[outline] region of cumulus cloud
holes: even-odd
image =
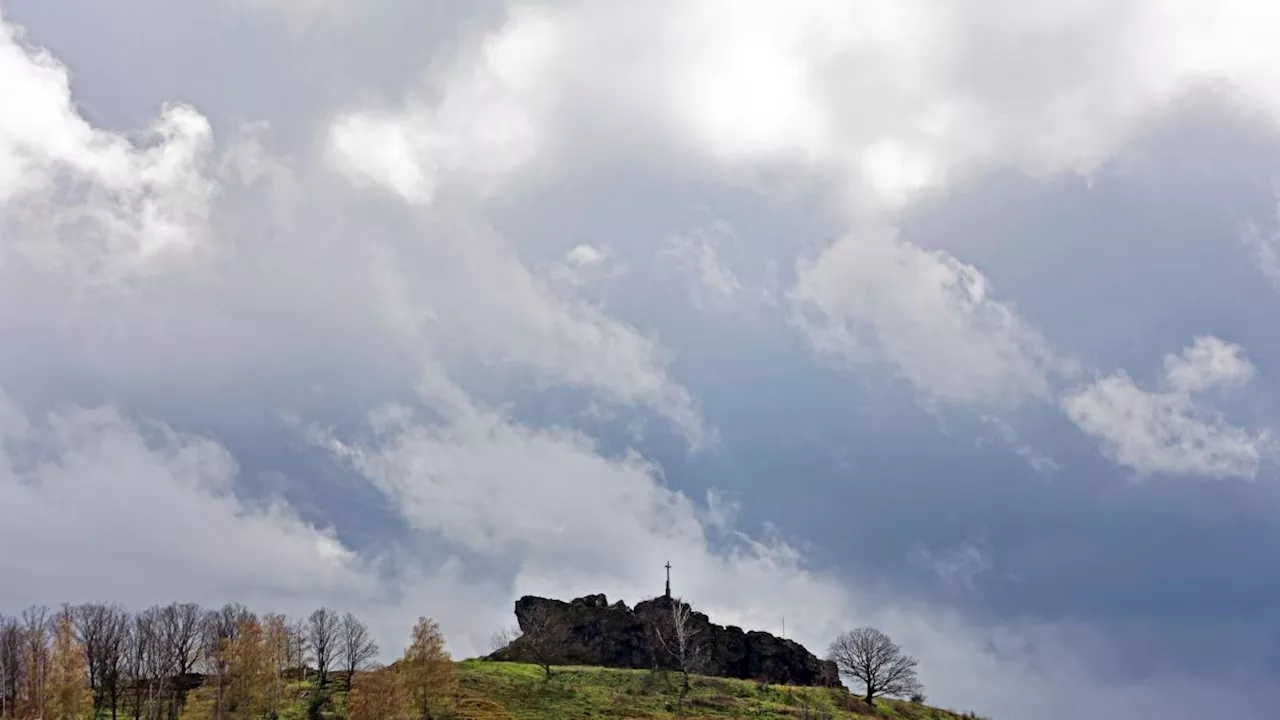
[[[512,3],[502,25],[461,50],[457,62],[440,66],[431,87],[396,110],[354,111],[333,123],[334,142],[341,155],[363,166],[360,171],[418,199],[429,199],[441,178],[494,180],[518,172],[537,171],[626,138],[631,152],[649,152],[656,142],[672,142],[713,162],[740,168],[763,163],[837,168],[874,203],[893,205],[981,164],[1008,163],[1039,171],[1086,169],[1104,157],[1151,110],[1195,81],[1225,77],[1268,100],[1280,77],[1275,70],[1276,51],[1258,31],[1275,12],[1241,0],[1205,7],[1190,1],[1073,2],[1031,6],[1007,1],[985,4],[982,23],[974,22],[970,8],[918,2],[847,3],[811,0],[785,7],[762,4],[744,8],[725,0],[634,5],[567,1],[550,4]],[[379,161],[361,152],[379,137],[407,152]],[[421,179],[405,186],[402,163]],[[1030,58],[1014,68],[1004,61],[1008,57]],[[601,131],[615,122],[620,132]],[[607,151],[628,152],[614,143]]]
[[[173,593],[214,603],[241,598],[299,610],[318,595],[350,603],[366,603],[380,593],[374,573],[328,529],[309,525],[280,500],[253,504],[238,499],[231,486],[238,467],[227,451],[213,440],[176,433],[159,422],[134,423],[111,407],[75,408],[33,417],[0,392],[0,544],[9,549],[0,560],[6,582],[0,590],[0,606],[11,608],[30,603],[50,603],[111,597],[135,605],[174,600]]]
[[[497,372],[533,372],[551,382],[599,392],[619,404],[645,408],[669,419],[696,447],[706,440],[706,430],[691,394],[667,375],[665,352],[657,340],[583,302],[524,264],[508,241],[482,221],[446,214],[400,218],[394,232],[369,235],[367,228],[323,220],[339,206],[356,215],[367,211],[266,151],[262,139],[271,128],[252,127],[219,146],[205,117],[185,105],[166,108],[147,144],[91,127],[71,102],[67,70],[46,52],[20,42],[20,30],[6,23],[0,38],[0,82],[24,102],[0,121],[0,157],[8,174],[0,184],[0,217],[7,233],[0,247],[0,294],[9,310],[0,312],[0,330],[60,350],[78,370],[136,378],[153,373],[164,378],[201,368],[228,379],[238,374],[311,367],[311,357],[341,358],[343,367],[406,377],[447,367],[475,370],[477,357]],[[74,298],[104,282],[121,291],[83,305]],[[6,353],[0,362],[32,371],[28,357]],[[279,342],[282,328],[289,328],[289,342]]]
[[[597,167],[611,157],[649,163],[656,159],[767,189],[776,177],[787,177],[837,199],[856,230],[803,269],[796,294],[819,306],[821,348],[854,344],[879,353],[926,393],[958,400],[1026,392],[1044,396],[1042,374],[1023,346],[1033,332],[985,294],[983,275],[959,260],[921,252],[904,242],[867,240],[866,219],[890,219],[916,197],[986,168],[1010,167],[1037,174],[1091,171],[1153,114],[1196,83],[1225,79],[1265,106],[1280,96],[1278,51],[1258,32],[1280,14],[1244,0],[1214,4],[1149,0],[983,4],[981,23],[967,6],[914,2],[849,3],[813,0],[782,6],[703,0],[699,2],[511,4],[501,25],[460,49],[455,62],[438,65],[429,83],[401,103],[349,111],[330,126],[332,156],[355,179],[382,185],[415,203],[437,202],[439,194],[475,199]],[[890,300],[836,308],[812,286],[821,277],[839,278],[857,261],[860,281],[893,276]],[[938,311],[950,328],[936,336],[933,325],[887,334],[918,310]],[[720,296],[734,288],[731,276],[716,272],[703,247],[697,263]],[[881,343],[848,342],[850,312],[877,329]],[[954,373],[921,355],[964,357]]]
[[[210,125],[200,113],[180,103],[166,106],[148,132],[137,140],[94,128],[81,117],[72,102],[66,68],[46,52],[25,44],[20,29],[0,19],[0,94],[7,98],[7,109],[0,121],[0,224],[7,238],[0,246],[0,263],[29,262],[40,268],[72,273],[79,283],[97,286],[125,281],[165,254],[190,251],[199,245],[215,187],[206,169],[213,140]]]
[[[799,279],[791,294],[799,325],[816,349],[842,359],[857,361],[889,359],[905,378],[929,396],[960,402],[1016,402],[1027,396],[1048,398],[1050,375],[1058,363],[1042,337],[1023,322],[1009,306],[991,298],[985,276],[942,251],[927,251],[898,239],[891,229],[881,229],[836,241],[816,259],[802,265]]]
[[[1192,345],[1183,349],[1181,355],[1168,354],[1164,358],[1164,382],[1175,392],[1186,394],[1202,393],[1215,388],[1228,388],[1244,386],[1253,378],[1255,371],[1253,364],[1246,358],[1242,347],[1213,336],[1196,337]]]
[[[1211,389],[1243,386],[1255,372],[1240,346],[1209,336],[1198,338],[1179,355],[1169,354],[1164,357],[1163,390],[1149,391],[1141,390],[1126,372],[1120,371],[1073,390],[1063,397],[1062,405],[1069,418],[1086,433],[1102,440],[1106,452],[1117,462],[1145,474],[1157,473],[1249,478],[1255,478],[1273,443],[1269,430],[1251,431],[1231,425],[1222,412],[1205,405],[1198,396]]]

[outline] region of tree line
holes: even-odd
[[[405,654],[389,668],[374,667],[379,649],[366,624],[354,615],[321,607],[302,619],[271,613],[260,615],[237,603],[210,610],[193,603],[173,603],[133,612],[112,603],[89,603],[58,608],[32,607],[15,616],[0,615],[0,717],[21,720],[83,720],[90,718],[149,720],[277,719],[288,705],[305,700],[308,717],[331,715],[334,690],[347,692],[347,716],[353,720],[406,720],[446,716],[454,699],[453,666],[437,623],[420,617]]]

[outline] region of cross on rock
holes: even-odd
[[[665,597],[669,599],[671,596],[670,573],[672,567],[669,561],[665,564],[666,572],[666,576]]]

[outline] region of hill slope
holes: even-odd
[[[958,720],[964,716],[917,704],[892,700],[878,700],[875,708],[839,689],[761,685],[751,681],[705,677],[694,677],[682,716],[677,716],[675,705],[679,683],[678,673],[666,677],[646,671],[580,667],[558,668],[551,683],[544,682],[541,669],[534,665],[470,660],[457,663],[460,720],[551,720],[671,718],[681,717],[691,720],[739,718],[757,718],[763,720],[849,720],[868,717],[897,718],[904,720]]]

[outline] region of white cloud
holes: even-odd
[[[1058,363],[1039,334],[1028,328],[1010,307],[990,297],[985,276],[942,251],[927,251],[899,240],[891,229],[862,232],[836,241],[815,260],[803,264],[791,298],[797,313],[797,321],[817,350],[848,361],[888,360],[916,387],[929,396],[960,402],[1015,402],[1026,396],[1048,398],[1049,376]]]
[[[1164,358],[1164,380],[1173,391],[1184,394],[1202,393],[1215,388],[1231,388],[1243,386],[1253,378],[1255,371],[1253,364],[1244,356],[1244,350],[1241,346],[1210,336],[1200,336],[1179,355],[1168,354]]]
[[[696,447],[706,441],[706,429],[690,393],[667,375],[665,352],[657,340],[591,306],[524,265],[513,247],[481,221],[448,213],[397,217],[391,233],[370,232],[367,225],[332,221],[369,212],[322,181],[296,172],[308,166],[271,156],[261,141],[271,129],[258,126],[218,148],[207,120],[186,105],[166,108],[147,143],[93,128],[77,111],[69,93],[67,70],[46,53],[19,43],[19,30],[6,22],[0,37],[0,90],[23,101],[0,120],[0,168],[17,170],[0,181],[0,219],[6,234],[0,252],[0,330],[57,350],[75,370],[136,382],[145,377],[203,386],[213,374],[233,384],[237,376],[312,367],[314,357],[328,357],[350,372],[394,374],[397,381],[424,373],[484,369],[513,374],[533,372],[542,380],[601,393],[609,401],[648,409],[669,419]],[[0,366],[34,372],[30,356],[0,352]],[[118,291],[85,304],[77,299],[104,286]]]
[[[804,272],[797,294],[827,304],[806,282],[865,283],[890,294],[886,301],[821,306],[836,328],[820,328],[824,343],[872,349],[864,339],[848,343],[850,315],[872,327],[881,355],[926,393],[954,399],[1046,393],[1029,329],[983,293],[984,278],[974,267],[897,242],[866,241],[866,218],[884,222],[922,193],[986,168],[1010,167],[1038,174],[1092,170],[1165,104],[1198,82],[1225,78],[1253,100],[1280,112],[1280,52],[1262,30],[1280,19],[1280,11],[1246,0],[1206,5],[1190,0],[1092,0],[1030,4],[1005,0],[983,4],[980,23],[968,5],[892,0],[857,3],[811,0],[785,5],[707,0],[693,2],[601,3],[567,1],[547,4],[511,3],[505,20],[475,43],[463,43],[455,61],[434,67],[430,85],[396,108],[356,109],[332,122],[332,144],[341,166],[417,202],[436,202],[439,188],[472,200],[579,171],[589,173],[611,159],[694,167],[695,172],[762,185],[782,176],[839,199],[856,229]],[[716,269],[704,250],[696,261],[712,298],[734,291],[733,277]],[[954,354],[962,358],[954,372],[940,359]],[[876,293],[852,287],[846,294],[864,299]],[[841,263],[857,261],[857,275]],[[379,148],[398,148],[384,158]]]
[[[571,289],[578,288],[621,276],[627,271],[626,267],[613,259],[610,252],[606,247],[583,243],[574,246],[566,253],[561,261],[549,265],[547,275],[552,282],[560,283]]]
[[[1163,391],[1148,392],[1140,389],[1126,372],[1120,371],[1078,388],[1064,396],[1061,404],[1070,419],[1083,431],[1102,440],[1106,453],[1119,463],[1144,474],[1157,473],[1249,478],[1256,477],[1273,444],[1269,430],[1250,431],[1231,425],[1220,411],[1205,406],[1196,395],[1217,387],[1237,387],[1249,381],[1255,369],[1243,356],[1243,348],[1214,337],[1199,337],[1179,355],[1167,354],[1164,359]]]
[[[566,255],[566,261],[575,267],[580,268],[590,268],[595,267],[604,261],[607,256],[605,252],[594,246],[586,244],[580,244],[573,247]]]
[[[7,110],[0,118],[0,228],[5,229],[6,241],[0,245],[0,263],[21,260],[47,270],[70,273],[80,283],[101,287],[130,279],[166,255],[197,249],[215,188],[206,168],[212,145],[212,131],[204,116],[186,105],[167,105],[144,137],[136,141],[91,127],[78,113],[71,100],[67,70],[48,53],[24,44],[20,29],[0,19],[0,96],[5,97]]]
[[[804,567],[797,552],[782,542],[757,542],[732,530],[727,509],[718,499],[703,508],[663,484],[659,469],[638,454],[604,458],[586,436],[568,429],[537,430],[522,426],[496,413],[473,406],[446,424],[428,424],[400,415],[400,422],[381,425],[381,432],[372,444],[346,443],[329,435],[322,442],[344,457],[381,490],[414,528],[473,554],[493,558],[520,558],[516,590],[560,595],[604,591],[635,600],[661,592],[661,566],[669,558],[676,567],[677,591],[702,605],[737,619],[772,622],[772,609],[803,603],[827,610],[814,618],[834,618],[843,591],[834,580],[809,573]],[[730,541],[731,551],[714,551],[711,545],[715,539]],[[815,623],[799,622],[817,637],[828,628]]]
[[[213,603],[235,598],[300,609],[319,596],[364,604],[381,593],[374,575],[330,530],[305,524],[288,506],[276,501],[253,505],[240,501],[232,490],[237,466],[225,449],[211,440],[179,434],[156,422],[136,425],[111,408],[71,409],[41,417],[30,417],[0,390],[0,479],[0,546],[11,549],[0,555],[0,571],[7,580],[0,588],[0,606],[11,608],[30,603],[51,603],[109,597],[137,606],[187,597]]]
[[[578,2],[512,3],[504,22],[475,43],[463,45],[456,62],[440,66],[433,78],[436,93],[421,93],[396,113],[355,111],[333,125],[337,141],[362,117],[372,132],[405,139],[409,155],[426,177],[493,180],[597,153],[645,153],[658,142],[696,153],[709,162],[735,168],[774,164],[836,169],[868,196],[858,203],[895,206],[976,166],[1009,163],[1034,171],[1086,170],[1102,158],[1149,112],[1197,80],[1225,77],[1268,104],[1280,85],[1279,53],[1261,30],[1280,13],[1244,0],[1206,6],[1187,0],[1081,1],[1030,6],[1008,0],[983,4],[983,22],[972,23],[972,8],[922,2],[808,0],[786,5],[663,1],[640,4]],[[397,187],[388,163],[381,171],[365,170]],[[1014,68],[1003,60],[1010,56],[1029,58]],[[342,152],[360,164],[361,151]]]

